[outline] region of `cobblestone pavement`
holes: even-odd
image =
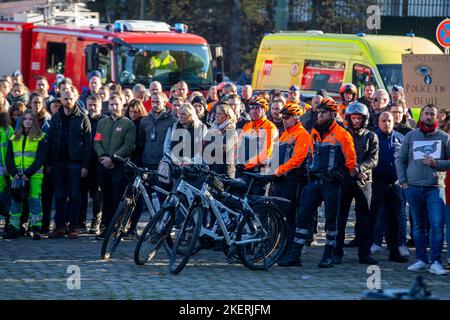
[[[136,240],[122,241],[113,260],[106,262],[100,259],[101,242],[90,235],[82,235],[78,240],[60,239],[44,239],[40,241],[34,241],[29,238],[22,238],[11,240],[0,239],[0,299],[196,299],[214,300],[219,299],[249,299],[254,300],[267,299],[282,300],[305,299],[361,299],[363,290],[367,290],[368,275],[366,266],[358,264],[355,247],[347,249],[343,264],[329,269],[319,269],[317,265],[323,250],[324,234],[319,234],[318,245],[311,247],[310,252],[302,255],[303,266],[287,268],[273,267],[267,272],[252,271],[239,264],[227,264],[222,252],[202,251],[191,258],[190,262],[179,275],[172,275],[168,269],[168,256],[161,250],[151,263],[144,266],[135,265],[132,257]],[[392,263],[387,260],[388,252],[384,250],[375,256],[380,260],[381,289],[397,288],[409,289],[418,274],[406,271],[407,264]],[[442,299],[450,299],[450,276],[437,276],[424,272],[423,277],[431,292]],[[68,283],[73,284],[70,277],[78,266],[81,274],[80,289],[68,289]],[[348,230],[353,230],[352,222]],[[3,220],[0,225],[3,230]]]

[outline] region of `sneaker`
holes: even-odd
[[[381,251],[382,249],[382,247],[374,243],[374,245],[373,243],[370,249],[372,255],[374,255],[376,253]]]
[[[105,238],[105,232],[104,232],[100,233],[100,234],[96,236],[96,240],[104,240]]]
[[[447,275],[448,273],[442,266],[438,261],[435,261],[428,269],[429,272],[438,275]]]
[[[400,255],[404,257],[409,257],[410,254],[408,249],[407,246],[403,245],[402,245],[397,249],[399,249]]]
[[[63,238],[65,235],[65,229],[55,229],[54,231],[49,234],[49,238],[52,239]]]
[[[73,231],[69,231],[68,235],[68,239],[78,239],[79,232],[75,230],[71,230]]]
[[[124,235],[122,239],[127,240],[134,240],[138,239],[138,236],[136,231],[131,231],[133,232],[129,232]]]
[[[419,260],[407,268],[408,271],[413,271],[418,272],[427,270],[426,269],[426,265],[423,261]]]
[[[89,234],[98,235],[100,232],[99,228],[92,228],[89,230]]]
[[[42,238],[40,233],[36,231],[37,232],[33,232],[33,234],[32,239],[35,240],[41,240],[41,238]]]

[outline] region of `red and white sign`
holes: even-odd
[[[450,46],[450,19],[444,19],[438,26],[436,30],[436,36],[437,40],[442,47],[445,47],[449,48]]]
[[[271,75],[272,65],[272,60],[265,60],[264,63],[263,71],[263,75],[267,75],[265,76]]]

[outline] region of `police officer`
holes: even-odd
[[[356,221],[355,232],[357,240],[359,263],[372,265],[379,263],[374,258],[370,256],[370,227],[369,223],[370,211],[370,205],[372,190],[372,169],[377,166],[378,162],[379,143],[377,135],[366,129],[368,123],[369,113],[368,108],[363,104],[359,102],[354,102],[346,108],[345,115],[345,119],[348,124],[348,130],[352,136],[357,157],[356,175],[351,179],[347,180],[343,182],[337,221],[338,230],[334,263],[338,264],[342,263],[342,258],[344,254],[344,249],[345,229],[352,200],[355,199],[355,207]]]
[[[299,209],[297,215],[297,223],[295,236],[287,255],[278,261],[278,265],[284,267],[301,265],[301,253],[308,237],[308,229],[311,224],[315,211],[323,200],[325,204],[325,218],[326,242],[324,252],[318,267],[328,268],[333,266],[333,255],[336,244],[336,223],[339,199],[339,192],[343,180],[356,173],[356,156],[352,136],[336,122],[336,115],[338,111],[337,103],[332,98],[324,98],[317,107],[319,114],[315,125],[311,133],[312,143],[309,152],[307,166],[310,179],[301,196]]]
[[[310,135],[302,125],[300,118],[303,113],[302,107],[293,103],[287,103],[280,112],[285,130],[281,135],[279,139],[279,157],[278,161],[279,165],[273,173],[281,179],[276,180],[272,187],[272,191],[273,195],[285,198],[292,201],[287,208],[286,213],[289,230],[289,243],[293,239],[295,231],[295,218],[297,203],[303,189],[307,182],[304,160],[307,158],[309,146],[312,140]]]

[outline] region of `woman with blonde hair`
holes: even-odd
[[[195,108],[189,103],[182,103],[178,110],[178,120],[167,133],[165,147],[165,151],[169,151],[176,158],[181,159],[184,157],[193,158],[196,156],[202,157],[202,143],[208,131],[207,127],[198,118]]]
[[[232,107],[226,103],[221,102],[217,106],[214,123],[209,131],[206,139],[209,143],[205,146],[205,150],[203,155],[205,160],[210,166],[210,169],[220,174],[225,174],[230,177],[235,178],[235,149],[237,144],[238,138],[236,130],[236,116]],[[216,154],[215,150],[222,150],[222,155]]]
[[[10,139],[6,156],[6,166],[9,173],[13,180],[12,185],[17,185],[25,182],[29,186],[28,195],[21,193],[17,195],[13,191],[10,210],[10,228],[7,237],[14,238],[19,235],[20,219],[22,214],[23,202],[27,200],[30,212],[30,224],[34,240],[41,240],[40,230],[43,216],[41,202],[42,185],[43,175],[43,166],[47,155],[48,145],[46,135],[40,128],[37,116],[32,110],[29,109],[24,112],[20,127],[14,133]]]
[[[133,99],[127,105],[124,113],[125,117],[130,118],[128,119],[132,120],[136,127],[136,132],[139,132],[139,129],[141,121],[144,117],[148,115],[148,114],[141,100],[137,99]],[[137,162],[140,159],[142,150],[138,148],[136,148],[132,153],[130,158],[133,162]],[[136,146],[136,141],[135,144]]]

